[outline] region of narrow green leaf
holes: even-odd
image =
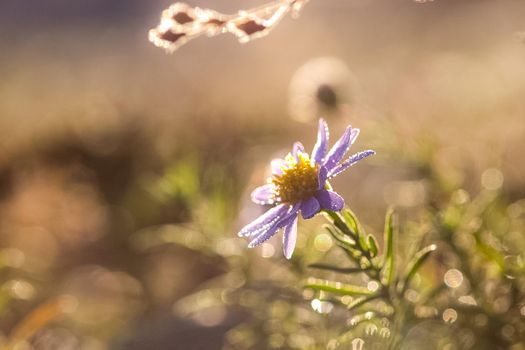
[[[363,250],[370,250],[370,246],[369,248],[366,235],[356,215],[349,209],[345,209],[342,213],[342,217],[343,217],[346,224],[355,235],[354,239],[356,239]]]
[[[368,302],[380,297],[379,293],[378,295],[367,296],[365,297],[360,297],[353,300],[350,303],[346,304],[346,306],[348,310],[352,310],[361,306]]]
[[[340,240],[351,246],[355,246],[356,244],[355,240],[354,240],[350,237],[349,236],[344,234],[340,229],[335,226],[324,225],[324,228],[328,230],[331,235],[338,240]]]
[[[343,217],[345,221],[349,226],[356,234],[359,233],[360,229],[360,225],[358,220],[355,214],[349,209],[345,209],[342,213],[343,213]]]
[[[335,272],[349,274],[356,273],[365,272],[365,270],[360,268],[343,268],[331,265],[325,264],[311,264],[307,267],[316,269],[327,270]]]
[[[437,249],[437,246],[434,244],[426,247],[419,251],[411,261],[409,262],[406,274],[402,282],[401,293],[402,295],[410,283],[411,280],[426,260],[427,260],[431,253]]]
[[[331,234],[335,241],[336,245],[342,248],[347,255],[351,260],[357,261],[362,256],[362,252],[358,249],[357,250],[356,242],[348,235],[343,234],[336,226],[325,225],[324,228]]]
[[[336,227],[344,234],[348,236],[352,237],[352,239],[356,239],[357,236],[355,232],[348,225],[343,219],[340,214],[332,211],[325,211],[331,219],[335,227]]]
[[[383,277],[383,281],[386,285],[390,285],[392,283],[394,272],[394,213],[392,209],[388,209],[385,220],[384,237],[384,254],[382,267]]]
[[[360,296],[368,296],[375,295],[375,293],[363,287],[326,280],[320,279],[309,279],[304,287],[312,289],[319,291],[323,291],[330,292],[343,295]]]
[[[478,250],[490,260],[496,263],[502,272],[503,271],[505,270],[505,262],[504,257],[500,252],[488,245],[483,243],[477,236],[476,238],[477,246]]]
[[[368,235],[367,240],[368,245],[371,256],[373,257],[377,256],[378,252],[378,247],[377,242],[374,236],[372,235]]]

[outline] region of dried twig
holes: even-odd
[[[242,44],[251,40],[267,35],[272,28],[290,11],[297,13],[308,0],[279,0],[260,7],[248,10],[242,10],[233,15],[225,15],[210,9],[204,9],[197,7],[192,7],[184,3],[178,2],[163,11],[159,25],[149,31],[149,40],[155,45],[172,52],[190,40],[205,34],[209,37],[224,33],[233,33]]]

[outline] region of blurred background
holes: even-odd
[[[326,116],[335,139],[349,123],[362,129],[354,150],[376,149],[379,154],[334,181],[349,205],[373,231],[381,232],[384,209],[392,204],[400,208],[403,220],[416,222],[426,207],[438,207],[455,190],[461,189],[473,196],[481,191],[496,191],[505,209],[525,195],[525,2],[518,0],[437,0],[423,3],[406,0],[311,0],[297,19],[287,18],[266,37],[241,46],[232,35],[196,39],[170,55],[148,43],[147,30],[157,25],[161,11],[171,4],[163,0],[1,1],[0,10],[0,345],[18,349],[124,349],[319,348],[312,337],[325,342],[332,328],[326,315],[313,312],[297,281],[307,274],[304,266],[328,254],[333,242],[319,228],[322,218],[301,224],[297,258],[289,264],[282,257],[279,237],[249,252],[235,232],[262,211],[248,202],[250,189],[266,180],[268,160],[286,153],[297,139],[310,149],[315,141],[317,118]],[[263,4],[263,0],[195,0],[191,4],[227,13]],[[428,274],[439,281],[450,266],[437,259]],[[514,250],[524,246],[522,226],[512,226]],[[516,327],[509,339],[525,332]],[[415,339],[429,334],[413,332]]]

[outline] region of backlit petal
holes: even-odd
[[[271,170],[272,174],[277,175],[281,175],[283,174],[283,170],[282,169],[285,163],[283,159],[273,159],[271,162]]]
[[[251,236],[256,234],[272,226],[276,223],[280,221],[287,213],[290,208],[290,206],[286,204],[281,204],[272,208],[244,227],[239,231],[238,235],[242,237],[243,236]]]
[[[345,161],[333,168],[329,175],[330,178],[337,176],[337,175],[346,170],[353,165],[359,161],[371,155],[374,155],[376,152],[372,150],[366,150],[368,151],[359,152],[355,154],[350,157]]]
[[[268,184],[261,186],[252,191],[251,196],[252,201],[257,204],[263,205],[272,204],[275,202],[275,191],[276,189],[274,184]]]
[[[328,148],[329,132],[328,125],[324,119],[320,119],[319,122],[317,140],[312,152],[311,157],[314,164],[321,164],[326,153]]]
[[[283,250],[284,254],[287,259],[291,259],[295,248],[297,237],[297,223],[298,219],[296,215],[293,221],[285,227],[283,238]]]
[[[289,211],[283,218],[269,227],[263,230],[258,232],[254,239],[249,243],[248,248],[252,248],[264,242],[269,239],[280,229],[290,224],[297,215],[298,206],[293,206]]]
[[[305,153],[304,152],[304,147],[301,142],[295,142],[293,146],[293,155],[296,161],[299,161],[299,152]]]
[[[351,145],[357,137],[359,133],[359,129],[354,129],[349,125],[339,140],[336,142],[327,155],[323,165],[325,165],[330,172],[341,160]]]

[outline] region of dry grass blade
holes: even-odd
[[[285,15],[291,11],[297,13],[308,0],[280,0],[252,9],[239,11],[233,15],[225,15],[210,9],[195,7],[179,2],[175,3],[162,12],[160,24],[149,32],[149,39],[153,44],[170,52],[174,51],[192,39],[204,35],[209,37],[224,33],[230,33],[235,35],[242,44],[254,39],[262,37],[268,34]]]
[[[17,349],[20,343],[27,340],[46,325],[74,309],[76,302],[71,296],[63,296],[56,299],[43,303],[31,312],[15,326],[2,350],[8,350]]]

